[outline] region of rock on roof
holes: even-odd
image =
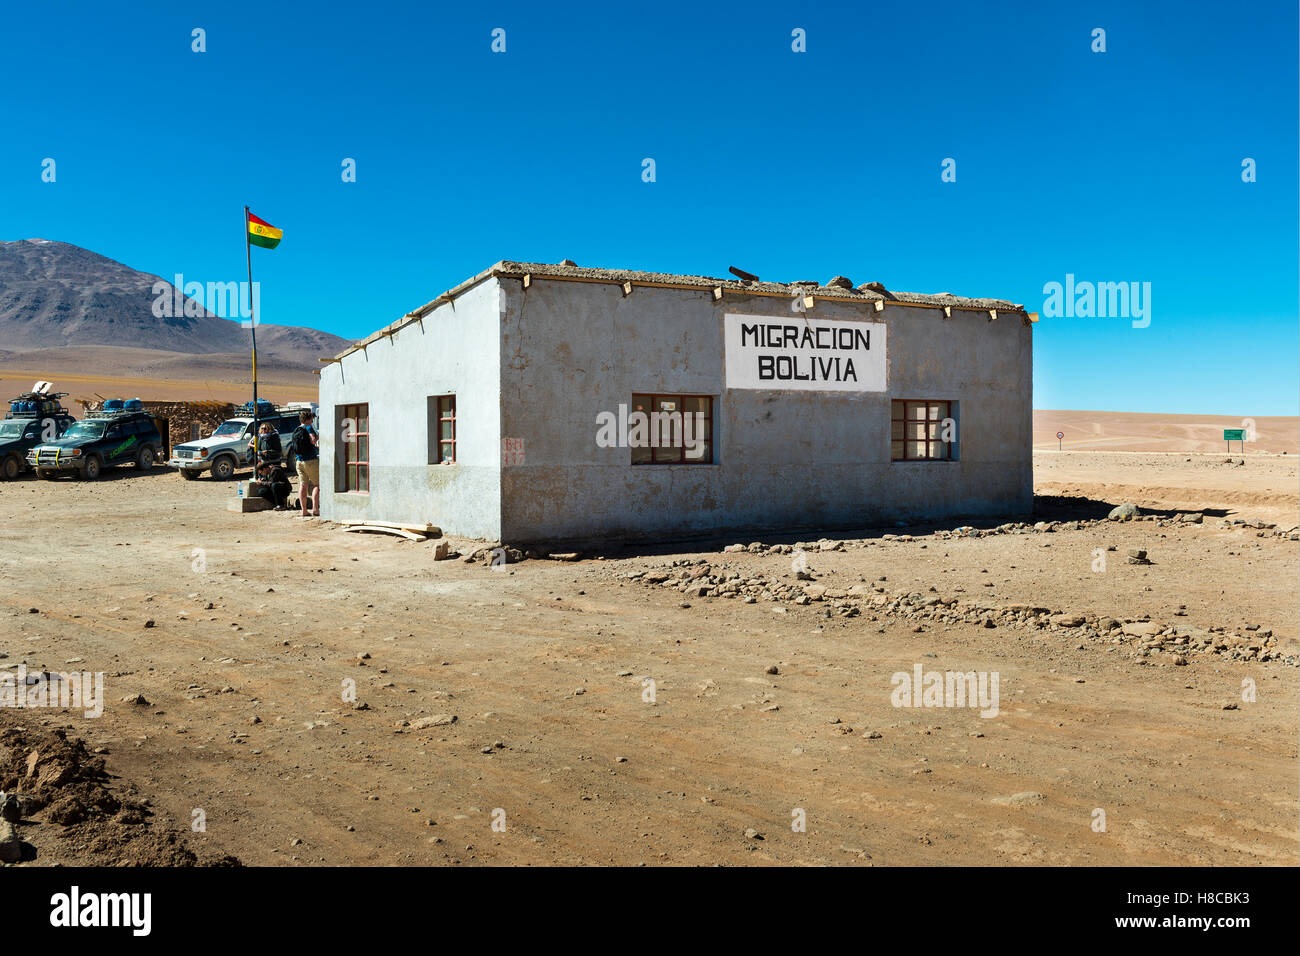
[[[836,276],[824,284],[809,279],[787,283],[743,280],[732,277],[726,278],[581,267],[576,265],[527,263],[504,260],[495,264],[484,276],[490,274],[512,276],[527,274],[540,277],[580,278],[621,283],[628,281],[686,288],[722,288],[726,290],[793,294],[797,288],[808,294],[823,298],[865,301],[883,300],[926,305],[1005,310],[1010,312],[1023,311],[1023,306],[999,299],[957,297],[949,293],[928,294],[888,291],[878,282],[845,288],[846,277]]]

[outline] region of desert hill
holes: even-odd
[[[212,314],[195,301],[186,311],[197,311],[196,315],[155,316],[156,283],[170,282],[69,243],[39,239],[0,242],[0,348],[6,352],[98,346],[129,347],[189,355],[248,355],[249,334],[237,321]],[[259,360],[269,367],[296,367],[306,370],[318,367],[318,356],[338,353],[350,343],[343,338],[313,329],[258,325]],[[14,363],[15,356],[0,354],[5,363]]]
[[[117,395],[159,400],[208,399],[242,401],[251,395],[250,335],[237,321],[216,316],[193,300],[171,295],[174,315],[155,316],[156,283],[172,281],[145,273],[74,244],[40,239],[0,242],[0,401],[29,387],[35,380],[48,380],[77,397]],[[320,357],[336,354],[351,343],[340,337],[310,328],[258,325],[259,394],[278,401],[315,398]]]

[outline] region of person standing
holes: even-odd
[[[262,422],[256,439],[250,440],[250,447],[254,452],[255,461],[259,465],[265,462],[279,464],[282,459],[282,444],[279,436],[270,422]]]
[[[318,434],[312,425],[313,415],[308,409],[300,412],[300,424],[293,432],[290,440],[297,462],[297,471],[300,479],[299,498],[302,516],[320,516],[319,453],[319,441]]]

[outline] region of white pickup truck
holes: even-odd
[[[229,480],[239,468],[252,467],[252,454],[249,444],[253,434],[253,417],[234,417],[222,423],[209,438],[188,441],[174,446],[167,465],[177,469],[183,478],[192,480],[209,470],[216,479]],[[271,415],[259,417],[259,422],[271,421],[280,437],[283,449],[286,472],[294,474],[295,462],[289,439],[299,423],[300,408],[289,410],[278,410]]]

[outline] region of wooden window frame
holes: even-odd
[[[341,414],[337,416],[336,421],[351,419],[359,423],[363,416],[367,424],[365,432],[358,429],[353,432],[353,441],[342,440],[343,436],[340,431],[340,444],[342,451],[342,493],[369,495],[369,446],[370,434],[369,425],[370,416],[368,402],[347,404],[340,406]],[[352,457],[356,454],[362,437],[366,438],[367,456],[364,460]],[[365,487],[360,487],[360,476],[363,465],[365,469]],[[364,417],[360,412],[365,409]]]
[[[648,399],[649,409],[647,413],[656,409],[659,400],[671,400],[677,402],[679,412],[684,413],[685,399],[702,399],[708,402],[707,430],[708,438],[704,441],[706,453],[699,460],[687,459],[685,445],[675,448],[650,447],[651,457],[650,461],[630,461],[634,467],[659,465],[714,465],[715,419],[716,397],[708,394],[632,393],[632,408],[629,413],[633,412],[638,399]],[[677,457],[669,457],[675,452]]]
[[[931,433],[941,429],[944,419],[955,418],[954,407],[958,403],[954,400],[929,398],[891,399],[891,417],[890,456],[891,462],[954,462],[958,460],[953,454],[957,441],[948,442],[939,437],[931,437]],[[913,456],[908,454],[909,444],[925,442],[925,456]],[[925,425],[926,437],[922,439],[910,437],[908,428],[915,425]],[[902,424],[903,436],[902,441],[893,438],[894,424]],[[940,406],[938,418],[929,417],[928,407],[932,405]],[[925,417],[915,417],[909,412],[916,406],[922,406]],[[901,444],[902,448],[901,456],[895,453],[895,446]],[[932,454],[936,447],[942,449],[943,455]],[[900,405],[902,413],[900,418],[899,413]]]
[[[437,434],[438,464],[455,464],[457,460],[457,452],[456,397],[454,393],[436,396]],[[451,426],[451,439],[442,439],[442,426],[443,422],[449,422]],[[445,400],[450,402],[450,415],[444,415],[442,407]],[[444,458],[444,446],[450,446],[450,458]]]

